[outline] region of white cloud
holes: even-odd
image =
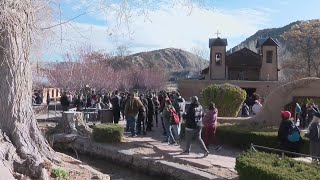
[[[208,49],[208,39],[216,37],[215,33],[218,29],[222,33],[220,36],[228,39],[230,47],[236,45],[237,41],[240,37],[248,37],[264,26],[269,22],[270,9],[239,9],[235,10],[215,9],[214,10],[202,9],[195,7],[189,16],[189,9],[179,6],[172,7],[163,7],[150,13],[147,18],[151,21],[146,21],[145,16],[134,16],[131,20],[130,28],[134,33],[129,37],[124,33],[124,36],[120,34],[128,30],[124,24],[116,31],[108,31],[117,24],[115,16],[109,13],[106,17],[108,25],[102,26],[73,22],[67,25],[63,26],[63,39],[62,44],[56,39],[54,48],[50,48],[54,54],[61,54],[70,47],[78,46],[82,46],[86,44],[90,44],[96,49],[103,49],[110,50],[114,49],[117,44],[128,44],[132,52],[144,51],[162,48],[173,47],[188,50],[195,46],[201,46]],[[60,29],[58,26],[54,31],[59,38]]]

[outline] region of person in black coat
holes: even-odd
[[[244,102],[241,110],[242,111],[241,114],[242,117],[249,117],[250,115],[250,111],[249,106],[245,103]]]
[[[121,106],[120,101],[121,99],[119,95],[119,92],[117,90],[114,92],[114,96],[111,100],[112,107],[113,117],[113,121],[115,124],[119,124],[118,123],[120,119]]]
[[[75,102],[76,111],[83,111],[83,108],[85,104],[83,100],[83,96],[81,95],[79,95]]]
[[[147,122],[147,126],[146,131],[152,131],[153,123],[154,112],[155,110],[154,104],[152,99],[152,95],[150,93],[147,98],[148,103]]]
[[[142,131],[145,135],[146,125],[146,123],[148,111],[148,103],[147,98],[146,100],[143,94],[141,94],[140,93],[139,98],[142,103],[144,107],[144,109],[139,109],[138,120],[136,124],[136,126],[137,134],[141,134],[141,128],[142,130]],[[142,128],[141,127],[142,125]]]
[[[301,126],[302,128],[306,128],[307,122],[307,105],[305,104],[304,103],[301,107],[300,120]]]
[[[60,99],[60,101],[63,111],[68,111],[69,110],[70,102],[67,96],[67,94],[68,93],[64,92]]]
[[[186,147],[183,153],[181,154],[189,154],[191,147],[191,140],[196,139],[200,145],[201,148],[204,152],[204,157],[208,156],[208,151],[202,139],[201,134],[203,125],[202,124],[203,113],[203,109],[198,100],[198,96],[193,96],[191,99],[191,103],[189,108],[186,113],[186,114],[183,115],[186,120],[186,131],[185,133]]]

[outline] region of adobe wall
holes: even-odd
[[[178,88],[182,96],[187,99],[195,95],[200,97],[200,94],[201,90],[212,84],[222,84],[227,83],[238,86],[242,88],[256,88],[256,93],[260,94],[263,97],[265,97],[280,84],[279,83],[278,81],[246,81],[226,80],[181,80],[178,84]]]
[[[278,87],[265,99],[264,105],[261,110],[258,114],[249,119],[249,121],[258,122],[270,125],[279,125],[281,119],[280,115],[280,111],[284,110],[285,105],[292,102],[293,97],[320,97],[320,78],[304,78]]]

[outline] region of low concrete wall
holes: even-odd
[[[256,93],[260,94],[262,97],[266,97],[268,95],[278,86],[279,82],[277,81],[245,81],[225,80],[180,80],[178,86],[179,91],[184,98],[189,98],[195,95],[200,97],[200,94],[201,90],[212,84],[222,84],[227,83],[238,86],[242,88],[256,88]]]
[[[89,138],[77,137],[75,135],[73,139],[69,137],[68,141],[71,143],[72,147],[81,153],[84,153],[96,156],[105,158],[115,163],[130,167],[151,175],[155,175],[163,177],[165,179],[179,179],[183,180],[188,179],[207,180],[211,179],[217,180],[221,178],[205,172],[199,170],[193,167],[180,164],[174,162],[170,162],[163,160],[158,160],[151,157],[144,157],[140,156],[129,150],[120,150],[110,144],[103,144],[92,142]],[[62,143],[67,143],[64,141],[59,141]],[[54,143],[60,143],[59,142]]]

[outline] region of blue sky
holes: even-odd
[[[158,6],[150,5],[146,8],[152,9],[147,16],[141,15],[137,15],[136,12],[141,10],[141,7],[133,7],[129,26],[122,24],[118,26],[115,12],[111,10],[119,7],[120,0],[104,0],[110,3],[104,6],[97,3],[98,0],[60,0],[62,21],[63,21],[89,11],[96,11],[77,18],[69,23],[57,27],[52,29],[53,35],[46,49],[44,60],[49,61],[61,60],[64,53],[73,53],[75,48],[89,46],[97,50],[103,50],[107,52],[113,52],[120,45],[126,45],[132,53],[170,47],[178,48],[190,51],[193,49],[202,49],[208,52],[208,39],[216,36],[215,32],[219,29],[222,38],[227,38],[229,44],[228,48],[235,46],[260,29],[279,27],[283,26],[298,20],[306,20],[319,18],[319,14],[320,0],[314,0],[303,1],[297,0],[206,0],[206,8],[200,8],[196,3],[190,14],[190,9],[178,5],[174,6],[165,4]],[[57,4],[52,4],[54,11],[54,21],[58,23],[60,15]],[[134,3],[142,0],[130,0]],[[107,6],[104,10],[100,8]]]

